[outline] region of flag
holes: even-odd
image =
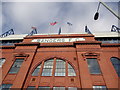
[[[5,37],[9,35],[14,35],[14,31],[15,30],[11,29],[1,35],[0,36],[1,38]]]
[[[50,25],[54,26],[54,25],[58,23],[58,22],[55,21],[55,22],[50,23]]]
[[[119,33],[120,32],[120,28],[119,28],[114,25],[112,25],[111,32],[118,32]]]
[[[33,30],[26,36],[31,36],[35,34],[37,34],[37,28],[35,27],[31,27]]]
[[[68,22],[66,23],[70,26],[72,26],[72,23]]]
[[[35,27],[30,27],[33,29],[38,29]]]
[[[58,35],[60,35],[61,31],[61,26],[59,29]]]
[[[85,32],[87,32],[87,34],[92,34],[88,28],[89,27],[85,26]]]

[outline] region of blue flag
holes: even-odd
[[[14,34],[14,30],[12,29],[9,30],[1,35],[0,36],[1,38],[5,37],[9,35],[13,35]]]
[[[112,25],[111,32],[116,32],[120,33],[120,28],[119,28],[114,25]]]

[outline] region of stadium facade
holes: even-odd
[[[120,55],[119,57],[120,50],[120,46],[119,42],[118,33],[114,32],[113,32],[106,34],[101,33],[91,34],[59,34],[61,35],[54,34],[50,34],[44,35],[36,34],[31,36],[21,35],[12,35],[2,38],[0,38],[1,44],[1,51],[2,55],[0,58],[0,67],[2,80],[1,84],[2,88],[38,88],[44,90],[49,90],[50,88],[54,90],[75,90],[79,89],[92,88],[95,90],[99,88],[100,89],[120,89]]]

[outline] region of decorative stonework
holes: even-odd
[[[22,52],[21,52],[17,54],[14,54],[13,56],[14,58],[12,61],[16,60],[14,59],[20,57],[23,58],[24,58],[25,62],[29,56],[29,54],[26,54]]]
[[[89,52],[83,53],[82,55],[85,61],[86,59],[87,58],[98,58],[96,59],[100,60],[100,55],[101,54],[97,53],[91,51]]]

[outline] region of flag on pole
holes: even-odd
[[[31,27],[33,30],[26,36],[31,36],[35,34],[37,34],[37,28],[35,27]]]
[[[66,23],[70,26],[72,26],[72,23],[68,22]]]
[[[58,35],[60,35],[61,31],[61,26],[59,29]]]
[[[0,36],[1,38],[5,37],[9,35],[14,35],[14,31],[15,30],[11,29],[1,35]]]
[[[38,29],[35,27],[30,27],[33,29]]]
[[[85,27],[85,32],[88,34],[92,34],[86,25]]]
[[[53,22],[49,24],[53,26],[55,25],[59,22],[54,21],[56,22]]]

